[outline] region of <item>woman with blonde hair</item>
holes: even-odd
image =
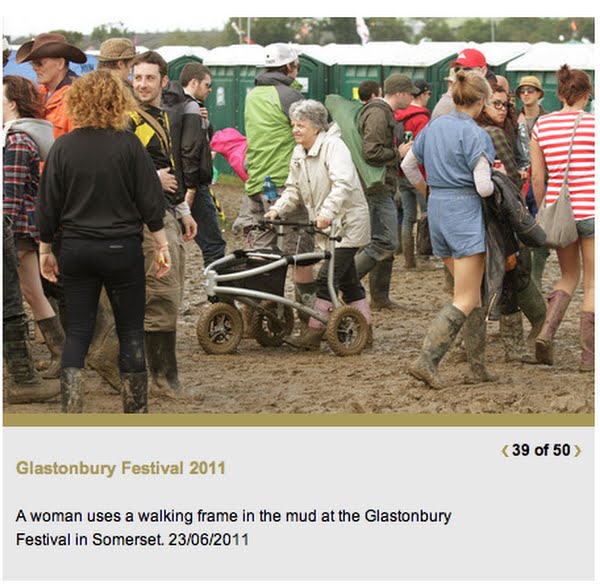
[[[145,280],[142,235],[143,224],[147,224],[156,242],[155,267],[158,277],[167,273],[170,267],[168,245],[163,227],[164,201],[161,185],[149,155],[135,135],[127,130],[128,114],[135,106],[132,97],[115,73],[101,69],[81,77],[72,86],[68,94],[68,111],[76,127],[73,131],[58,138],[51,149],[42,173],[36,217],[40,235],[41,272],[44,277],[55,283],[59,270],[63,278],[66,309],[66,340],[62,356],[61,387],[64,412],[81,412],[83,408],[82,371],[94,328],[99,296],[104,286],[112,305],[120,347],[119,368],[121,373],[123,408],[125,412],[147,412],[147,375],[145,362],[143,325],[145,301]],[[54,255],[52,244],[59,231],[61,240],[59,263]]]
[[[485,322],[481,298],[481,287],[484,270],[484,256],[486,249],[484,217],[481,197],[491,196],[494,188],[490,173],[496,155],[490,136],[474,122],[491,96],[491,87],[480,73],[458,71],[452,89],[452,98],[456,108],[449,114],[433,119],[419,134],[402,164],[402,169],[407,177],[424,196],[430,188],[428,200],[428,214],[433,253],[442,259],[454,278],[453,303],[444,306],[428,329],[419,358],[409,367],[408,373],[436,389],[443,386],[437,371],[438,365],[462,327],[466,353],[473,375],[472,382],[495,380],[485,367]],[[426,184],[418,168],[419,163],[424,165],[427,178]]]
[[[564,65],[557,72],[558,83],[557,94],[563,105],[563,109],[540,117],[534,125],[530,145],[533,192],[539,209],[545,196],[547,206],[556,202],[566,175],[569,149],[572,143],[570,166],[566,179],[579,238],[576,242],[557,250],[561,276],[548,298],[547,315],[541,331],[536,340],[536,357],[539,362],[551,365],[554,360],[554,337],[567,309],[580,278],[583,265],[583,299],[580,322],[580,341],[582,350],[579,371],[591,371],[594,367],[594,328],[595,318],[594,293],[595,162],[595,116],[584,111],[594,90],[587,72]],[[546,170],[548,175],[546,187],[545,182]]]

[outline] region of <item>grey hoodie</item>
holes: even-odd
[[[38,146],[41,160],[44,161],[54,141],[53,128],[52,123],[46,120],[30,118],[21,118],[10,122],[5,126],[4,131],[6,135],[12,132],[22,132],[27,134]]]

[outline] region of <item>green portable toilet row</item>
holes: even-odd
[[[431,109],[439,99],[447,90],[447,83],[444,78],[448,76],[450,65],[456,58],[458,54],[466,45],[465,43],[443,42],[423,42],[416,45],[409,45],[405,48],[386,51],[383,61],[382,75],[384,79],[394,73],[400,73],[406,75],[412,79],[424,79],[432,85],[432,95],[427,106]]]
[[[372,79],[382,84],[391,73],[402,73],[414,79],[423,78],[433,85],[433,92],[428,106],[431,110],[447,88],[446,78],[451,64],[463,48],[476,48],[483,53],[489,66],[496,74],[505,76],[514,90],[523,74],[539,76],[546,92],[543,105],[549,110],[560,109],[560,103],[556,97],[556,70],[565,62],[589,72],[594,80],[593,44],[505,43],[422,42],[415,45],[402,42],[374,42],[363,45],[328,44],[324,46],[310,45],[294,45],[300,56],[300,69],[297,81],[301,84],[303,96],[323,102],[327,94],[338,94],[350,99],[358,99],[358,87],[363,80]],[[213,90],[206,103],[216,130],[232,126],[244,134],[244,112],[245,96],[254,86],[255,77],[264,70],[264,47],[257,45],[232,45],[206,51],[202,58],[213,74]],[[217,168],[226,172],[226,166],[219,162]]]
[[[183,46],[173,45],[171,46],[163,46],[155,50],[167,61],[168,67],[168,76],[170,80],[177,80],[183,67],[189,62],[196,62],[203,63],[205,57],[208,52],[208,48],[200,47]]]
[[[264,59],[264,47],[257,45],[242,45],[220,46],[211,50],[205,57],[204,63],[212,72],[212,90],[206,101],[206,106],[210,114],[210,118],[215,130],[227,128],[234,128],[245,134],[244,117],[245,96],[254,86],[254,81],[259,71],[263,69]],[[215,166],[220,173],[233,174],[233,170],[220,155],[215,161]]]
[[[328,92],[331,65],[333,64],[328,57],[325,47],[317,45],[294,45],[299,54],[300,67],[296,81],[300,83],[302,87],[301,91],[305,97],[318,100],[323,101]]]
[[[562,108],[562,104],[556,94],[558,83],[556,72],[563,64],[567,64],[571,67],[586,71],[591,76],[592,86],[595,82],[595,49],[594,44],[584,43],[564,43],[560,44],[541,42],[533,45],[528,52],[508,63],[506,70],[506,75],[512,88],[516,88],[522,76],[535,75],[541,81],[545,94],[542,100],[543,107],[549,111],[554,111]]]
[[[478,44],[468,44],[482,52],[486,59],[489,68],[497,75],[507,77],[506,70],[508,63],[526,53],[531,49],[532,44],[524,42],[489,42]]]
[[[254,81],[259,71],[263,68],[264,58],[264,47],[257,45],[231,45],[213,49],[205,56],[204,64],[210,68],[212,75],[212,91],[206,102],[207,107],[210,113],[212,122],[216,129],[234,127],[244,134],[244,110],[245,96],[254,86]]]

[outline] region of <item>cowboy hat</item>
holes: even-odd
[[[75,46],[68,44],[66,39],[62,34],[54,33],[43,33],[36,36],[33,40],[23,44],[18,50],[15,59],[17,63],[35,60],[47,57],[56,58],[63,58],[70,62],[81,63],[85,63],[87,60],[85,53]]]

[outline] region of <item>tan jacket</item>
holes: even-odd
[[[296,145],[292,155],[289,174],[282,197],[271,207],[283,218],[301,203],[306,206],[311,220],[315,220],[319,215],[336,221],[336,232],[342,238],[337,247],[351,248],[365,246],[370,240],[370,227],[368,206],[350,152],[342,140],[340,130],[337,124],[333,124],[328,131],[319,133],[313,146],[308,152],[300,145]]]

